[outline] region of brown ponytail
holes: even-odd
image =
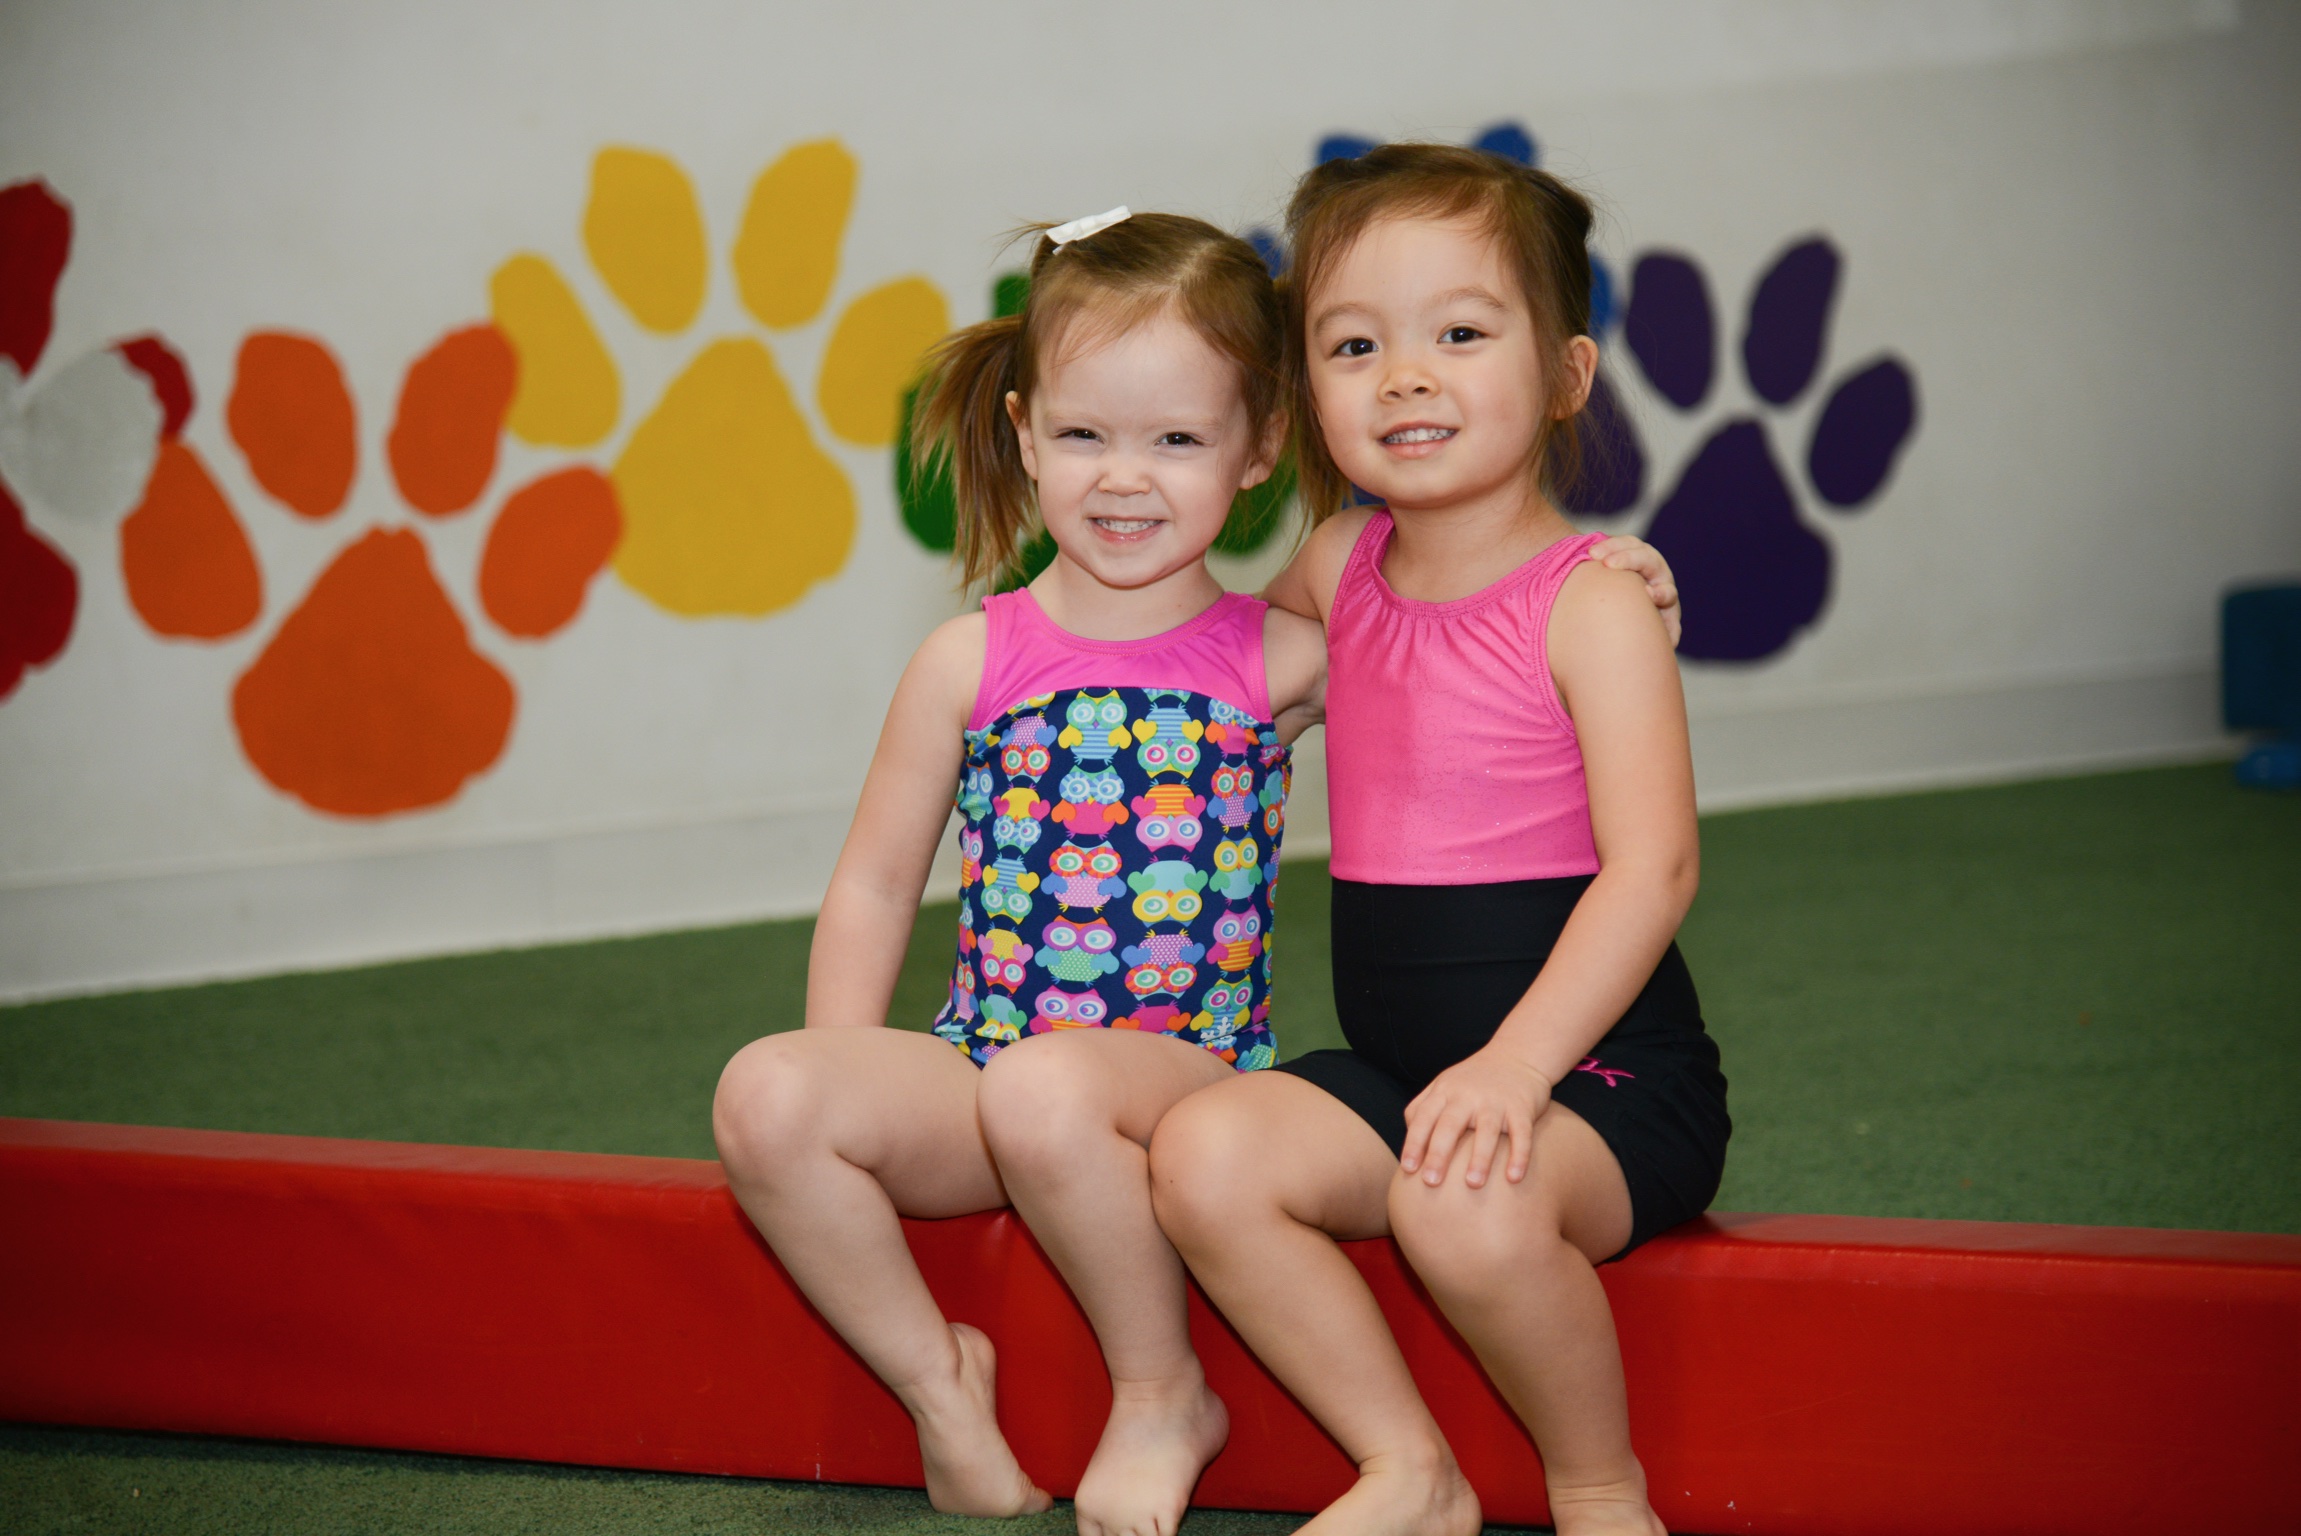
[[[1084,324],[1096,335],[1116,335],[1170,310],[1237,367],[1251,430],[1260,437],[1282,413],[1285,318],[1263,260],[1248,243],[1194,218],[1144,212],[1060,248],[1044,236],[1049,225],[1029,225],[1017,233],[1035,235],[1028,293],[1020,313],[967,327],[946,338],[930,352],[918,410],[912,463],[924,471],[939,458],[949,465],[956,504],[956,552],[968,587],[985,584],[1012,565],[1038,520],[1035,498],[1005,401],[1011,391],[1027,406],[1051,348],[1081,339],[1072,328]]]
[[[913,457],[922,468],[937,455],[947,459],[958,513],[955,523],[955,553],[970,587],[983,583],[1010,565],[1026,540],[1033,513],[1031,487],[1005,401],[1009,391],[1017,391],[1023,320],[1016,315],[995,318],[960,330],[943,339],[928,355],[927,382],[922,392]]]

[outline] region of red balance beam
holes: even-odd
[[[616,1466],[917,1486],[921,1470],[907,1418],[802,1300],[734,1205],[716,1163],[0,1120],[0,1419],[303,1440]],[[1623,1338],[1637,1441],[1661,1512],[1674,1529],[1858,1535],[2301,1529],[2301,1237],[1728,1214],[1678,1229],[1603,1273]],[[1052,1490],[1072,1492],[1109,1403],[1094,1341],[1068,1293],[1018,1222],[996,1215],[908,1225],[913,1250],[949,1314],[985,1328],[1001,1350],[1000,1413],[1023,1464]],[[1494,1521],[1545,1520],[1540,1470],[1528,1441],[1386,1242],[1349,1244]],[[1195,1296],[1193,1329],[1234,1431],[1198,1491],[1209,1505],[1310,1511],[1347,1486],[1347,1462]]]

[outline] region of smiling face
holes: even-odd
[[[1026,468],[1036,483],[1041,516],[1061,555],[1108,587],[1142,588],[1194,566],[1221,531],[1236,492],[1267,478],[1275,444],[1256,440],[1236,367],[1169,310],[1112,335],[1076,325],[1050,349],[1028,407],[1014,395],[1007,397]]]
[[[1499,244],[1473,220],[1396,217],[1372,223],[1333,265],[1308,304],[1308,375],[1324,441],[1337,466],[1348,479],[1398,509],[1438,509],[1501,497],[1538,498],[1535,454],[1554,414],[1572,414],[1586,397],[1597,351],[1587,337],[1574,337],[1565,348],[1566,388],[1560,392],[1546,377],[1541,336]]]

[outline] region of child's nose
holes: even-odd
[[[1383,381],[1384,398],[1391,399],[1424,398],[1436,394],[1436,381],[1429,371],[1408,358],[1394,363]]]
[[[1148,463],[1134,455],[1115,457],[1107,463],[1097,489],[1111,495],[1137,495],[1146,493],[1152,487]]]

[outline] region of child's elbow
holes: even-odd
[[[1698,892],[1700,880],[1699,859],[1698,851],[1689,850],[1672,863],[1667,874],[1667,888],[1671,902],[1681,918],[1689,911]]]
[[[1689,911],[1699,888],[1699,850],[1687,849],[1657,850],[1639,864],[1640,883],[1655,907],[1670,913],[1674,923]]]

